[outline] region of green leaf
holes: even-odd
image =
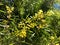
[[[0,12],[5,13],[7,13],[5,11],[1,10],[0,11]]]

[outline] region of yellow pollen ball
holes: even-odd
[[[26,30],[24,29],[22,30],[21,31],[19,35],[20,37],[25,38],[26,36]]]

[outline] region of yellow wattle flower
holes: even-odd
[[[27,27],[34,28],[36,25],[36,23],[31,23],[26,25],[29,26]]]
[[[6,5],[6,9],[8,14],[12,13],[12,12],[14,9],[14,7],[10,7]]]
[[[3,20],[3,23],[6,24],[9,22],[7,20]]]
[[[40,15],[40,18],[44,18],[44,16],[42,15]]]
[[[39,28],[43,28],[43,24],[42,26],[40,23]]]
[[[58,45],[59,45],[59,43],[55,44]]]
[[[44,23],[47,21],[43,19],[41,21]]]
[[[35,14],[34,19],[39,19],[44,18],[43,12],[44,11],[40,10],[36,13]]]
[[[38,16],[38,14],[36,12],[34,18],[36,19]]]
[[[6,9],[9,10],[10,10],[10,7],[6,5]]]
[[[42,10],[41,10],[40,9],[38,13],[39,15],[44,13],[43,12]]]
[[[25,38],[26,36],[26,30],[24,29],[22,29],[20,33],[19,34],[19,35],[21,38]]]
[[[14,7],[11,7],[11,11],[15,10],[14,9]]]
[[[9,14],[13,11],[10,10],[8,10],[7,13]]]
[[[12,44],[8,44],[10,45],[14,45],[14,43],[10,43]]]
[[[48,45],[50,45],[49,43]]]
[[[54,40],[54,37],[52,35],[50,39],[53,40]]]
[[[7,18],[10,19],[11,17],[11,15],[8,15]]]
[[[14,35],[19,36],[19,30],[13,32],[16,34]]]
[[[36,24],[32,23],[30,24],[31,28],[34,28],[36,26],[34,25]]]
[[[50,9],[47,13],[47,16],[50,16],[54,14],[55,13],[51,10]]]

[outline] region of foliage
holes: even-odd
[[[8,1],[9,0],[5,1],[3,0],[0,4],[1,9],[0,10],[0,45],[59,45],[60,43],[60,30],[59,32],[60,28],[60,12],[59,14],[60,11],[56,10],[57,9],[53,9],[49,8],[52,6],[52,3],[51,6],[49,2],[50,0],[49,1],[47,0],[46,1],[45,3],[45,0],[29,0],[31,1],[27,0],[13,0],[15,1],[12,0],[12,2]],[[41,7],[43,7],[46,6],[44,10],[44,8]],[[46,5],[47,3],[46,2],[48,2],[48,5]],[[50,7],[48,6],[49,4],[50,6]]]

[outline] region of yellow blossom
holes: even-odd
[[[30,25],[33,29],[35,27],[35,23],[31,23]]]
[[[53,40],[54,40],[54,37],[52,35],[50,39]]]
[[[28,19],[24,22],[26,23],[30,23],[31,22],[31,18],[26,18]]]
[[[44,11],[40,10],[38,11],[42,13]]]
[[[41,10],[39,10],[38,14],[42,14],[44,12]]]
[[[55,13],[51,10],[50,9],[47,13],[47,16],[50,16],[54,14]]]
[[[9,25],[6,25],[6,28],[9,28]]]
[[[6,5],[6,9],[9,10],[10,10],[10,7]]]
[[[14,7],[11,7],[12,12],[14,9]]]
[[[37,15],[39,14],[35,13],[35,16],[33,16],[35,19],[39,16]]]
[[[58,45],[59,45],[59,43],[55,44]]]
[[[14,45],[14,43],[10,43],[12,44],[8,44],[10,45]]]
[[[40,15],[40,18],[44,18],[44,16],[42,15]]]
[[[41,19],[39,18],[44,18],[43,12],[44,11],[40,10],[36,13],[35,14],[34,18],[37,19],[35,18]]]
[[[18,36],[22,38],[25,38],[26,36],[26,30],[24,29],[20,30],[22,31],[16,30],[18,31],[15,31],[16,36]]]
[[[48,45],[50,45],[49,43]]]
[[[36,23],[30,23],[30,25],[28,24],[27,26],[31,27],[29,28],[34,28],[36,25]]]
[[[26,30],[24,29],[23,28],[19,34],[20,37],[25,38],[26,36]]]
[[[13,11],[10,10],[8,10],[7,13],[9,14]]]
[[[43,28],[43,25],[41,24],[40,23],[39,28]]]
[[[10,19],[11,17],[11,15],[8,15],[7,18]]]
[[[23,28],[25,24],[21,22],[21,23],[18,24],[18,28]]]
[[[43,19],[41,21],[44,23],[47,21]]]
[[[15,31],[14,31],[17,37],[18,35],[19,37],[19,30]]]
[[[3,23],[6,24],[9,22],[7,20],[3,20]]]
[[[14,7],[10,7],[6,5],[6,9],[8,14],[12,13],[12,12],[14,9]]]
[[[43,11],[41,10],[39,10],[38,14],[37,14],[39,18],[44,18],[43,13]]]

